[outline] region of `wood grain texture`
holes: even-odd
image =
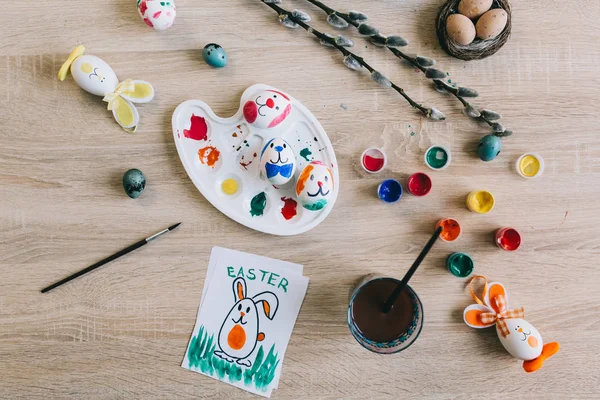
[[[599,240],[600,148],[598,99],[600,94],[599,2],[591,0],[533,0],[513,2],[513,34],[507,45],[492,58],[468,63],[450,58],[439,49],[433,23],[441,0],[327,0],[332,7],[362,10],[384,33],[399,33],[411,41],[408,51],[436,58],[452,80],[480,91],[475,104],[502,112],[506,126],[515,132],[496,161],[483,164],[474,154],[474,146],[489,129],[462,116],[459,102],[434,91],[422,75],[354,35],[356,51],[422,103],[439,107],[449,119],[441,124],[424,121],[394,92],[377,87],[366,75],[346,70],[338,53],[318,45],[306,32],[281,28],[274,13],[257,0],[201,1],[177,0],[177,21],[169,31],[157,34],[140,22],[133,0],[72,2],[64,0],[2,1],[0,71],[0,398],[253,398],[250,394],[179,367],[194,324],[211,247],[219,245],[303,264],[311,282],[286,355],[280,385],[273,398],[350,399],[377,398],[430,398],[441,399],[490,398],[594,398],[600,388],[600,297]],[[332,140],[340,165],[341,193],[329,219],[308,234],[283,239],[251,231],[220,214],[196,190],[179,161],[170,128],[171,113],[180,102],[193,98],[204,100],[223,116],[235,113],[244,88],[259,82],[281,88],[303,102],[319,119]],[[411,282],[424,303],[425,325],[421,337],[409,350],[393,356],[372,355],[355,343],[346,326],[347,299],[352,286],[364,273],[377,272],[401,278],[427,239],[438,217],[453,216],[461,220],[466,232],[457,244],[437,244]],[[563,348],[541,371],[529,376],[502,348],[494,331],[475,331],[464,325],[460,313],[471,302],[463,281],[446,272],[443,259],[452,251],[466,251],[476,259],[476,272],[507,285],[514,305],[523,307],[546,341],[558,340]],[[141,125],[136,135],[122,133],[99,98],[84,93],[71,79],[58,83],[56,73],[69,51],[80,43],[109,63],[120,77],[152,81],[158,94],[153,102],[139,106]],[[382,177],[404,178],[424,168],[423,151],[434,142],[451,147],[454,161],[449,169],[432,174],[435,188],[426,198],[404,197],[398,205],[386,206],[375,199],[375,189]],[[44,296],[39,289],[179,220],[184,223],[177,231],[99,270]],[[365,175],[357,164],[361,152],[369,145],[382,146],[391,158],[385,175]],[[547,168],[542,178],[526,181],[512,169],[516,158],[528,150],[544,156]],[[497,207],[487,216],[471,214],[463,205],[467,192],[484,187],[496,194]],[[524,247],[512,255],[493,246],[493,231],[502,225],[518,228],[524,236]],[[136,201],[126,198],[120,183],[123,172],[134,167],[143,170],[149,180],[146,192]],[[201,49],[208,42],[218,42],[227,50],[231,64],[223,70],[213,70],[201,61]],[[285,0],[284,6],[309,11],[318,27],[328,31],[321,13],[306,2]]]

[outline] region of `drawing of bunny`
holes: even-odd
[[[235,303],[225,318],[221,326],[218,337],[218,346],[220,350],[214,352],[215,355],[229,362],[235,362],[240,365],[248,367],[252,365],[251,361],[247,359],[255,349],[257,342],[265,340],[265,334],[259,330],[259,307],[269,320],[273,320],[279,305],[278,298],[274,293],[267,291],[258,294],[252,298],[247,297],[247,289],[245,280],[240,276],[233,281],[233,290]]]

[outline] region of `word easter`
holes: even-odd
[[[277,288],[278,289],[283,289],[283,291],[287,293],[287,286],[289,282],[286,278],[282,278],[278,281],[281,275],[260,269],[258,270],[261,274],[260,279],[261,282],[266,282],[267,284]],[[235,270],[233,266],[228,266],[227,269],[228,276],[232,278],[243,277],[251,281],[257,279],[256,273],[254,268],[249,268],[245,274],[243,267],[240,267],[236,275]]]

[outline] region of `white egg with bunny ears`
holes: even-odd
[[[261,172],[266,179],[273,185],[283,185],[290,181],[294,175],[296,168],[296,157],[292,148],[283,138],[273,138],[265,145],[261,153]]]
[[[265,340],[265,334],[260,331],[260,322],[259,313],[263,314],[269,320],[273,320],[279,306],[279,300],[274,293],[267,291],[259,293],[252,298],[248,297],[246,282],[241,276],[233,281],[234,304],[225,318],[219,331],[217,344],[220,350],[214,351],[214,355],[227,361],[248,367],[252,366],[251,361],[247,359],[253,352],[258,342]]]
[[[151,101],[154,96],[154,90],[151,84],[146,81],[126,79],[120,83],[115,73],[107,63],[98,57],[91,55],[84,55],[85,46],[79,46],[74,49],[60,69],[58,73],[59,80],[64,81],[69,71],[78,85],[84,90],[97,96],[103,96],[103,101],[108,102],[108,110],[112,111],[116,121],[125,130],[129,132],[135,132],[139,123],[139,114],[133,103],[145,103]]]
[[[545,360],[558,352],[560,345],[556,342],[544,344],[541,335],[535,327],[524,319],[524,308],[509,309],[509,294],[503,285],[497,282],[488,283],[484,276],[474,276],[469,286],[471,294],[476,303],[469,306],[463,311],[463,318],[466,324],[473,328],[484,328],[496,326],[497,335],[505,349],[514,357],[523,361],[523,367],[526,372],[533,372],[541,368]],[[483,290],[482,301],[472,289],[471,285],[475,279],[484,279],[485,283]]]
[[[296,186],[296,193],[298,200],[304,208],[313,211],[319,211],[329,205],[329,199],[333,197],[335,190],[335,184],[332,172],[325,164],[319,161],[313,161],[304,168],[299,177]]]

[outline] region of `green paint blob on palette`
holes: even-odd
[[[425,153],[425,162],[427,166],[434,170],[439,170],[447,168],[451,162],[451,153],[449,149],[443,146],[438,145],[434,145],[429,148]]]

